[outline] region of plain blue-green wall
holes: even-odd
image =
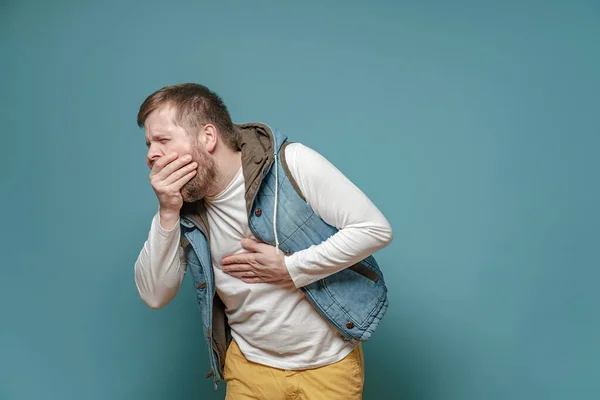
[[[600,4],[592,1],[483,2],[454,1],[302,2],[132,1],[52,1],[0,1],[1,258],[0,293],[0,400],[220,399],[205,376],[208,366],[192,285],[187,278],[180,296],[164,310],[152,311],[140,302],[133,279],[133,265],[157,205],[148,182],[143,133],[134,125],[139,104],[152,91],[164,85],[188,81],[202,82],[223,95],[236,122],[265,121],[324,154],[371,197],[388,217],[395,231],[394,244],[377,254],[389,282],[390,309],[380,329],[366,347],[366,399],[454,400],[585,399],[600,398],[599,189],[600,115]]]

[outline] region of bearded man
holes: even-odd
[[[156,309],[166,306],[176,295],[187,272],[194,283],[211,369],[207,377],[213,377],[216,389],[221,381],[226,382],[226,399],[306,399],[349,400],[362,398],[364,383],[364,361],[361,343],[369,340],[388,308],[387,289],[381,270],[373,254],[393,241],[390,224],[370,199],[322,155],[303,144],[291,141],[281,132],[263,123],[234,124],[220,96],[201,84],[187,83],[165,87],[149,95],[138,110],[138,125],[145,129],[150,183],[158,200],[158,210],[151,223],[149,234],[135,264],[135,280],[141,299],[150,307]]]

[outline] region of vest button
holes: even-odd
[[[261,208],[257,208],[255,211],[255,215],[258,217],[259,215],[260,217],[262,213],[262,209]]]
[[[201,283],[196,286],[198,290],[199,289],[203,289],[206,288],[207,285],[206,282],[203,282]]]
[[[354,323],[351,321],[349,322],[347,322],[346,326],[348,329],[352,329],[354,327]]]

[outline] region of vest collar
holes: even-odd
[[[239,145],[242,155],[242,163],[245,186],[246,212],[250,213],[255,198],[264,177],[273,160],[275,144],[275,138],[273,132],[267,125],[260,123],[248,123],[235,126],[238,135]]]

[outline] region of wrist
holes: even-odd
[[[172,209],[160,207],[159,211],[160,223],[160,227],[168,231],[173,229],[179,221],[179,210]]]
[[[291,281],[298,289],[306,284],[302,282],[301,271],[298,270],[298,262],[297,257],[295,253],[289,255],[285,255],[284,259],[284,263],[289,281]]]
[[[293,282],[293,280],[290,273],[286,263],[286,256],[284,253],[281,257],[281,269],[283,277],[284,280],[287,281]]]

